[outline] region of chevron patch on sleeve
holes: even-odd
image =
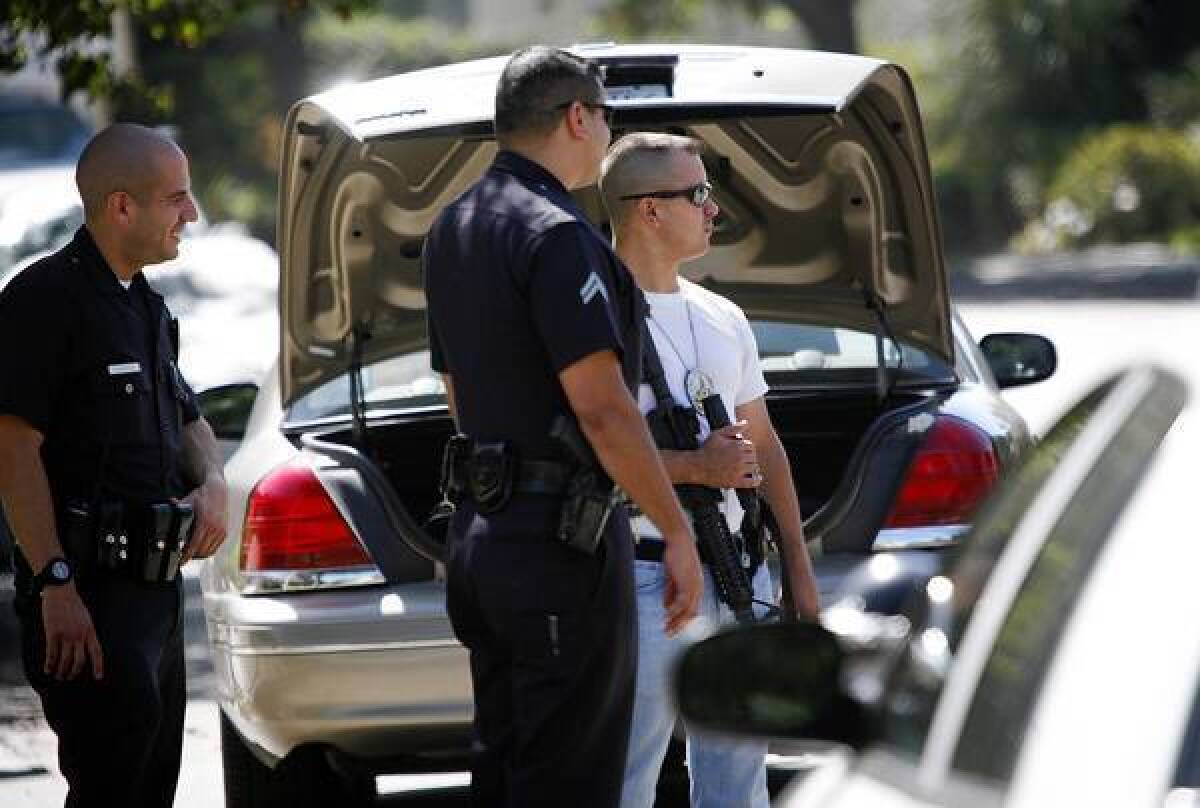
[[[584,283],[579,290],[579,294],[583,305],[588,304],[599,293],[606,301],[610,301],[605,284],[594,269],[588,276]]]

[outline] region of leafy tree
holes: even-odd
[[[163,109],[170,104],[171,87],[146,83],[136,72],[123,76],[115,69],[113,56],[107,48],[96,45],[112,40],[114,13],[126,13],[138,29],[152,41],[184,48],[196,48],[255,7],[268,7],[281,18],[293,17],[318,8],[328,8],[344,18],[374,5],[375,0],[71,0],[6,0],[0,8],[0,72],[12,72],[24,66],[31,56],[52,57],[57,63],[64,97],[80,90],[97,99],[140,97]]]
[[[783,8],[804,26],[814,47],[819,49],[851,53],[858,52],[859,46],[855,18],[856,0],[736,0],[742,7],[755,16],[761,17],[772,9]],[[648,31],[676,34],[686,31],[695,24],[705,4],[705,0],[614,0],[603,17],[605,26],[626,38],[643,39]]]
[[[966,0],[956,49],[929,81],[941,85],[934,95],[947,99],[937,115],[930,115],[930,139],[934,145],[940,192],[946,189],[955,199],[944,207],[956,221],[946,229],[973,233],[982,244],[999,245],[1048,201],[1046,192],[1058,167],[1079,139],[1115,123],[1152,121],[1157,109],[1181,126],[1189,110],[1195,113],[1195,81],[1182,85],[1175,77],[1190,69],[1195,72],[1200,51],[1200,6],[1188,0]]]

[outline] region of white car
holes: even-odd
[[[800,782],[777,802],[787,808],[921,808],[929,806],[1088,806],[1092,808],[1177,808],[1200,805],[1200,589],[1195,580],[1200,564],[1200,501],[1195,494],[1194,464],[1200,448],[1198,409],[1178,375],[1143,366],[1098,387],[1063,417],[981,513],[953,565],[915,590],[909,609],[899,617],[877,617],[833,608],[823,614],[823,625],[779,625],[721,634],[690,649],[676,672],[681,710],[693,721],[729,732],[770,737],[784,750],[796,739],[837,741],[853,749]]]

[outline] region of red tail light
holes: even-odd
[[[243,531],[240,566],[245,571],[290,570],[316,570],[365,566],[372,566],[373,562],[339,512],[312,470],[305,461],[297,459],[275,469],[260,481],[250,495]]]
[[[974,510],[996,482],[999,469],[997,457],[989,437],[966,421],[948,416],[939,416],[912,461],[884,528],[898,528],[969,523]]]

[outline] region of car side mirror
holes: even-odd
[[[1057,369],[1057,354],[1053,342],[1040,335],[1017,333],[999,333],[986,336],[980,341],[980,348],[1000,389],[1036,383],[1050,377]]]
[[[725,733],[768,738],[814,738],[860,746],[864,724],[860,707],[841,692],[841,674],[844,655],[834,634],[816,624],[800,622],[755,625],[724,631],[694,645],[684,653],[675,670],[675,690],[680,712],[689,723]]]
[[[236,383],[207,389],[197,395],[200,412],[212,428],[218,439],[227,441],[240,442],[244,436],[246,427],[258,390],[257,385],[250,383]]]

